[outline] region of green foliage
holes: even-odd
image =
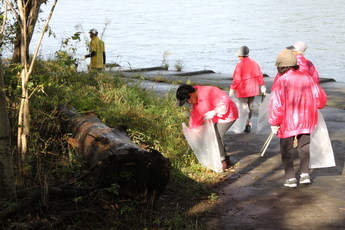
[[[111,193],[116,196],[120,195],[119,194],[119,192],[120,186],[117,184],[112,184],[111,187],[107,188],[105,188],[105,190]]]
[[[205,174],[213,175],[199,165],[192,151],[189,147],[181,131],[183,122],[188,122],[188,108],[176,106],[175,91],[167,92],[163,97],[143,88],[141,84],[134,81],[126,81],[117,73],[99,72],[85,73],[77,72],[69,53],[62,51],[55,59],[46,61],[38,60],[30,80],[31,132],[29,147],[30,170],[33,178],[42,178],[43,164],[48,167],[55,179],[61,183],[72,180],[83,174],[82,167],[83,162],[78,157],[71,146],[67,142],[69,135],[64,133],[60,121],[56,115],[56,108],[61,104],[73,106],[79,113],[93,112],[109,127],[125,126],[131,140],[144,148],[151,148],[160,152],[171,160],[173,168],[171,181],[182,191],[181,196],[187,193],[191,196],[197,196],[208,192],[207,186],[200,182],[209,179]],[[119,204],[119,213],[121,220],[134,229],[141,229],[154,227],[168,229],[195,229],[195,223],[188,217],[183,214],[184,210],[176,207],[160,216],[149,216],[150,210],[141,210],[137,204],[129,203]],[[9,116],[12,123],[13,133],[16,134],[16,124],[21,92],[21,87],[18,76],[21,67],[17,65],[11,65],[6,68],[5,75],[6,92],[9,100]],[[115,184],[100,193],[105,192],[117,202],[119,191],[119,186]],[[95,197],[78,197],[74,201],[77,205]],[[81,187],[86,186],[79,182],[77,185]],[[14,148],[16,138],[12,138]],[[144,212],[146,216],[138,219]],[[215,196],[209,195],[212,200]]]

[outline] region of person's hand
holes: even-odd
[[[235,90],[231,89],[230,88],[229,95],[231,97],[233,97],[235,92]]]
[[[213,111],[208,111],[208,112],[204,114],[204,119],[206,120],[211,119],[215,116],[215,112],[212,110]]]
[[[266,95],[266,87],[267,86],[263,85],[261,87],[261,93],[264,95]]]
[[[86,56],[84,55],[79,59],[81,60],[85,60],[86,58]]]
[[[277,135],[278,131],[280,127],[281,126],[276,126],[272,125],[271,128],[272,132],[276,135]]]

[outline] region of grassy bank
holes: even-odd
[[[30,99],[31,111],[31,133],[29,145],[30,173],[28,180],[18,185],[18,192],[24,191],[33,186],[37,186],[34,181],[44,181],[44,170],[51,172],[53,176],[49,182],[51,186],[63,185],[64,181],[75,178],[82,173],[79,162],[73,157],[74,148],[67,143],[68,135],[62,132],[60,122],[56,115],[56,108],[60,105],[69,105],[73,107],[80,113],[93,112],[109,127],[125,126],[132,141],[137,143],[144,148],[151,148],[160,152],[172,162],[172,177],[165,193],[157,203],[151,207],[141,207],[134,201],[115,199],[111,208],[97,207],[98,196],[94,197],[86,196],[72,201],[72,206],[78,205],[82,206],[84,202],[92,200],[94,204],[93,209],[101,209],[106,215],[102,221],[96,218],[79,216],[74,219],[68,219],[66,224],[81,229],[208,229],[206,218],[200,218],[204,215],[210,216],[209,210],[203,211],[190,211],[197,205],[201,203],[214,203],[217,199],[217,194],[212,188],[219,180],[219,175],[200,167],[192,151],[189,149],[181,130],[181,122],[188,122],[188,109],[184,107],[176,107],[175,92],[167,92],[164,97],[158,97],[152,92],[143,89],[140,84],[126,81],[118,74],[104,72],[86,73],[77,72],[75,66],[66,65],[59,60],[38,61],[31,79],[30,87],[31,95]],[[9,104],[9,115],[13,129],[13,148],[15,151],[15,142],[16,124],[21,91],[17,76],[18,66],[11,65],[6,68],[5,75],[5,81]],[[15,216],[10,221],[13,226],[24,219],[30,220],[30,216]],[[50,204],[52,208],[58,204]],[[61,212],[69,211],[61,208]]]

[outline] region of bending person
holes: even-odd
[[[195,86],[184,84],[179,86],[176,92],[176,97],[179,102],[179,106],[183,106],[186,102],[192,105],[192,109],[189,124],[189,128],[192,129],[201,126],[203,123],[204,119],[212,119],[214,126],[219,148],[220,153],[220,157],[222,164],[223,170],[228,169],[231,165],[229,157],[226,153],[226,150],[224,146],[224,142],[223,138],[225,134],[238,117],[238,111],[236,105],[225,92],[221,90],[217,87],[211,86]]]

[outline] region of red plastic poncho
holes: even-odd
[[[238,110],[236,105],[225,92],[221,90],[217,87],[211,86],[199,86],[197,85],[193,87],[198,90],[198,101],[192,105],[192,110],[189,124],[189,128],[192,129],[202,125],[204,120],[204,114],[208,112],[213,110],[216,115],[212,118],[213,123],[227,123],[236,120],[238,117]]]
[[[270,106],[270,113],[269,122],[271,125],[280,126],[277,136],[281,138],[285,138],[301,134],[311,134],[313,131],[318,121],[318,109],[322,109],[325,105],[327,100],[327,96],[323,89],[319,85],[315,83],[311,77],[297,70],[290,69],[290,70],[279,77],[276,82],[271,95]]]
[[[259,95],[259,85],[263,85],[265,84],[264,80],[263,75],[259,66],[254,60],[252,60],[248,57],[244,57],[236,66],[233,75],[233,83],[230,87],[231,89],[236,90],[236,96],[239,98],[246,97],[250,97]]]
[[[304,56],[305,55],[298,54],[297,56],[296,54],[297,61],[297,65],[299,65],[299,66],[298,70],[306,74],[311,76],[315,83],[320,84],[320,82],[319,75],[317,70],[311,61],[307,60]],[[271,91],[273,91],[275,84],[275,83],[280,76],[279,73],[278,73],[274,79],[274,81],[271,88]]]
[[[311,76],[315,83],[319,84],[320,78],[319,80],[319,75],[317,70],[311,61],[307,60],[304,55],[300,54],[298,54],[297,56],[296,54],[297,62],[298,66],[299,64],[299,68],[298,70]]]

